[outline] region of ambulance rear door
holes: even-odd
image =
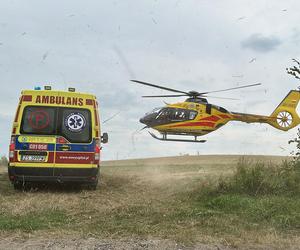
[[[49,176],[53,176],[53,170],[55,162],[56,132],[56,128],[57,108],[49,106],[38,106],[29,104],[24,107],[20,128],[20,135],[17,136],[16,141],[16,149],[18,152],[18,158],[16,166],[26,168],[26,174],[34,176],[36,175]],[[22,171],[22,168],[18,168],[16,171]],[[15,173],[19,175],[24,173]]]
[[[94,157],[95,151],[95,141],[92,135],[92,113],[90,109],[78,107],[60,107],[58,117],[58,136],[56,148],[55,166],[54,175],[59,177],[60,176],[64,177],[69,176],[79,176],[88,174],[90,169],[96,166]]]

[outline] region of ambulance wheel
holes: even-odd
[[[90,185],[90,190],[97,190],[98,184],[98,179],[96,182]]]
[[[88,186],[88,189],[91,190],[96,190],[98,185],[98,180]]]
[[[23,184],[19,182],[15,182],[13,183],[14,189],[19,191],[23,189]]]

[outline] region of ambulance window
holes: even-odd
[[[52,135],[56,133],[56,108],[51,107],[33,106],[27,106],[24,110],[21,125],[21,133],[28,134],[33,134]]]
[[[75,143],[87,143],[91,141],[91,116],[90,111],[86,109],[66,108],[61,108],[59,114],[59,124],[61,124],[59,133],[69,141]]]

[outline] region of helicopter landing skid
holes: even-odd
[[[186,139],[187,140],[179,139],[168,139],[166,134],[164,134],[162,138],[158,137],[154,134],[150,132],[148,133],[154,138],[158,140],[165,141],[181,142],[189,142],[200,143],[204,143],[207,141],[205,140],[197,140],[197,139],[196,135],[194,140],[190,140]]]

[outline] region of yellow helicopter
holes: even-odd
[[[203,143],[207,140],[198,140],[198,136],[202,136],[217,130],[226,124],[230,121],[239,121],[249,123],[266,123],[280,130],[287,131],[295,127],[300,124],[300,119],[296,111],[300,98],[300,91],[296,90],[291,90],[271,115],[267,116],[241,113],[235,112],[231,112],[222,107],[208,103],[206,97],[213,97],[206,94],[228,91],[262,85],[259,83],[214,91],[204,92],[191,91],[187,92],[157,85],[151,83],[135,80],[130,81],[144,85],[177,93],[172,95],[164,95],[142,96],[146,98],[167,97],[189,97],[185,101],[173,104],[168,104],[164,107],[155,109],[147,114],[139,121],[147,126],[144,128],[151,128],[158,131],[163,137],[159,137],[154,134],[149,132],[152,137],[159,140],[166,141],[191,142]],[[195,139],[180,139],[168,138],[168,135],[185,136],[193,136]],[[224,99],[233,99],[231,98],[221,98]]]

